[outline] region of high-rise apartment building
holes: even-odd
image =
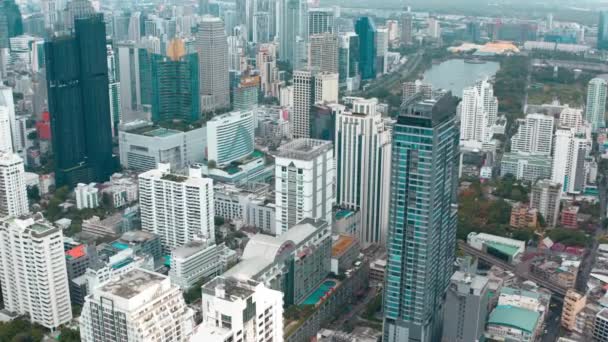
[[[18,153],[19,151],[20,144],[18,140],[18,129],[16,119],[15,107],[14,102],[12,88],[0,84],[0,108],[3,108],[5,112],[4,114],[5,118],[3,121],[8,121],[9,127],[9,135],[2,138],[3,140],[8,139],[11,143],[11,151]]]
[[[14,0],[4,0],[0,2],[0,49],[9,48],[9,39],[23,34],[23,21],[19,6]]]
[[[337,31],[335,24],[335,15],[333,9],[327,8],[310,8],[308,12],[308,34],[309,36],[326,33],[336,33]]]
[[[196,35],[196,48],[198,53],[199,63],[199,84],[201,96],[201,105],[202,111],[207,112],[230,107],[229,75],[228,68],[228,46],[227,39],[222,20],[216,17],[208,16],[204,16],[199,26]]]
[[[560,199],[562,191],[562,185],[559,183],[555,183],[548,179],[544,179],[536,182],[532,187],[530,198],[530,208],[537,209],[539,213],[543,216],[547,225],[553,227],[556,225],[559,214],[560,204]]]
[[[407,45],[412,44],[413,40],[413,16],[411,12],[407,11],[401,14],[401,19],[400,23],[401,27],[400,39],[402,45]]]
[[[202,286],[202,295],[203,323],[197,327],[192,340],[213,342],[226,341],[259,342],[270,342],[283,341],[283,293],[266,287],[263,283],[252,280],[239,280],[235,278],[217,277]]]
[[[203,178],[200,169],[192,168],[188,176],[184,176],[170,173],[170,164],[159,164],[158,168],[139,175],[139,192],[142,230],[156,234],[160,237],[163,250],[167,251],[195,240],[204,240],[215,241],[214,218],[213,181],[208,178]]]
[[[112,342],[117,341],[140,342],[161,342],[165,341],[188,342],[192,335],[194,322],[192,309],[188,308],[178,286],[172,285],[169,278],[163,275],[139,269],[134,269],[94,289],[86,299],[80,319],[80,333],[82,342]]]
[[[608,80],[601,78],[594,78],[589,82],[587,90],[587,97],[585,115],[585,120],[590,123],[594,132],[601,128],[606,127],[606,120],[605,116],[606,108],[606,103],[608,87]]]
[[[0,281],[5,309],[10,312],[28,316],[30,321],[52,330],[70,322],[72,317],[68,279],[64,254],[62,231],[40,217],[30,218],[21,219],[11,218],[0,222]]]
[[[255,120],[253,111],[235,111],[217,116],[207,122],[207,159],[215,161],[216,165],[222,167],[251,155],[254,151],[254,120]]]
[[[275,187],[276,225],[277,235],[284,233],[303,219],[308,218],[319,219],[332,223],[332,211],[335,200],[334,186],[335,178],[335,161],[331,142],[311,139],[297,139],[280,147],[278,152],[275,156]]]
[[[472,145],[480,148],[482,144],[490,141],[493,136],[491,128],[496,122],[498,110],[498,99],[494,96],[493,85],[486,79],[478,81],[473,87],[464,88],[463,93],[463,99],[460,105],[460,139],[464,145]]]
[[[278,18],[279,24],[278,34],[279,38],[279,59],[290,63],[295,68],[298,64],[298,40],[305,41],[307,37],[308,28],[307,13],[307,1],[303,0],[278,0],[279,12]]]
[[[571,193],[573,194],[580,193],[584,190],[585,182],[585,159],[591,149],[591,142],[583,135],[579,134],[573,129],[558,129],[555,134],[555,141],[554,154],[552,168],[552,181],[558,183],[562,184],[562,191],[566,193]]]
[[[552,149],[554,122],[553,116],[535,113],[526,115],[525,119],[519,119],[516,121],[518,125],[518,132],[512,137],[511,146],[511,152],[524,152],[528,153],[548,156],[551,155]]]
[[[9,217],[19,217],[29,213],[29,206],[27,194],[23,161],[18,155],[8,152],[0,152],[0,218]]]
[[[9,108],[6,106],[0,104],[0,152],[11,153],[13,152],[12,136],[11,131],[11,119],[9,115]]]
[[[340,41],[338,55],[339,77],[339,81],[341,85],[351,82],[356,79],[359,73],[359,37],[353,32],[348,32],[346,33],[341,33],[339,36]]]
[[[383,119],[381,114],[376,107],[378,103],[377,99],[355,99],[350,110],[341,105],[332,105],[335,116],[336,125],[335,140],[335,152],[337,167],[337,205],[361,212],[361,226],[359,239],[363,245],[374,243],[385,244],[387,238],[390,185],[391,154],[392,138],[389,124]]]
[[[109,93],[111,126],[113,137],[117,134],[119,124],[122,120],[122,111],[120,99],[120,82],[118,78],[118,72],[117,67],[116,54],[111,45],[107,45],[107,52],[108,74],[109,87],[108,91]]]
[[[599,12],[599,18],[597,38],[597,50],[608,50],[608,11],[604,10]]]
[[[466,273],[458,270],[451,278],[446,299],[444,317],[443,335],[442,342],[469,342],[481,340],[484,332],[488,311],[489,290],[487,277]]]
[[[54,151],[56,182],[58,187],[65,185],[73,186],[78,183],[102,182],[107,180],[114,170],[114,160],[112,154],[112,132],[110,115],[109,86],[105,25],[102,14],[82,19],[76,19],[74,35],[55,38],[45,44],[49,110],[51,115],[52,143]]]
[[[308,70],[299,70],[294,72],[293,82],[294,86],[294,104],[292,114],[290,117],[290,127],[292,135],[297,138],[306,138],[310,137],[310,111],[313,104],[318,103],[334,103],[338,102],[338,91],[339,87],[338,80],[338,74],[317,72]]]
[[[355,31],[359,38],[359,71],[360,69],[362,79],[374,79],[376,76],[376,28],[372,18],[370,17],[360,17],[355,23]]]
[[[387,246],[388,257],[384,303],[384,341],[391,342],[416,341],[440,341],[444,300],[450,282],[455,255],[456,225],[457,217],[456,198],[458,151],[458,132],[456,120],[456,102],[449,91],[429,100],[414,101],[406,105],[393,128],[393,141],[390,212],[389,217],[389,232]]]
[[[95,11],[92,4],[89,0],[71,0],[67,2],[63,16],[64,21],[63,25],[64,29],[68,30],[72,30],[75,26],[75,20],[85,18],[95,14]]]
[[[335,73],[339,72],[338,52],[339,42],[338,38],[335,34],[327,33],[317,34],[309,36],[309,41],[308,62],[309,68],[319,70],[323,72]]]

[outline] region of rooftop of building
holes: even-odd
[[[332,257],[338,257],[342,255],[356,243],[356,239],[352,236],[348,235],[341,234],[343,235],[339,235],[338,239],[333,243],[332,248]]]
[[[501,294],[521,296],[531,298],[538,300],[541,296],[540,294],[536,292],[519,289],[508,287],[504,287],[500,290]]]
[[[156,239],[158,237],[155,234],[141,230],[136,230],[132,231],[128,231],[122,234],[120,238],[117,241],[129,243],[139,243],[148,241]]]
[[[452,282],[465,283],[469,284],[472,289],[477,289],[481,290],[486,286],[489,280],[487,277],[460,271],[456,271],[453,275],[451,279]]]
[[[231,277],[219,276],[208,282],[202,286],[202,292],[223,299],[231,301],[242,300],[249,298],[255,292],[255,288],[259,283],[252,280],[238,280]]]
[[[86,245],[82,244],[81,244],[65,252],[66,258],[71,259],[77,259],[86,255]]]
[[[213,245],[209,244],[204,241],[191,241],[182,246],[176,248],[172,250],[171,258],[174,259],[176,258],[185,259]]]
[[[510,327],[530,333],[534,332],[538,323],[540,315],[538,312],[508,305],[502,306],[498,305],[492,312],[489,317],[488,324],[492,324]]]
[[[397,119],[397,123],[402,125],[432,127],[444,122],[450,118],[456,116],[457,103],[457,99],[453,97],[451,92],[442,91],[434,93],[433,98],[429,99],[423,97],[419,94],[404,102],[401,107],[401,113]]]
[[[279,147],[276,157],[303,160],[311,160],[328,151],[333,149],[332,143],[329,141],[306,138],[302,138],[300,139],[296,139]]]
[[[603,308],[598,314],[598,316],[604,319],[604,320],[608,320],[608,308]]]
[[[130,271],[116,279],[110,281],[101,287],[99,291],[126,299],[131,299],[149,288],[156,285],[166,279],[166,277],[160,274],[140,269],[135,269]]]

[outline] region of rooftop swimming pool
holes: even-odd
[[[336,281],[332,280],[326,280],[312,293],[300,304],[305,305],[314,305],[318,303],[325,294],[336,287],[337,283]]]

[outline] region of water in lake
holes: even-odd
[[[474,85],[476,81],[485,77],[493,77],[500,67],[498,62],[488,61],[482,64],[465,63],[463,59],[452,59],[442,62],[441,64],[433,65],[431,69],[427,70],[423,75],[425,83],[430,83],[435,88],[441,88],[451,90],[454,96],[462,97],[462,92],[464,88]]]

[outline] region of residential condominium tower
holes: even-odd
[[[9,217],[19,217],[29,213],[29,206],[26,187],[25,174],[23,160],[16,154],[4,152],[0,152],[0,218]]]
[[[465,145],[473,145],[480,148],[483,143],[488,143],[491,139],[493,134],[491,128],[496,122],[498,110],[498,101],[494,94],[492,84],[486,79],[477,82],[474,86],[463,89],[463,99],[459,106],[460,110],[460,138]]]
[[[211,179],[201,177],[201,169],[191,168],[188,176],[179,175],[170,173],[170,164],[159,164],[158,168],[139,175],[139,190],[141,214],[142,230],[156,234],[160,237],[163,250],[167,252],[174,248],[195,240],[205,240],[215,242],[213,191],[213,183]]]
[[[594,132],[601,128],[606,127],[606,118],[605,118],[607,94],[608,88],[608,81],[604,78],[594,78],[589,82],[587,90],[587,97],[585,115],[585,120],[590,123]]]
[[[275,156],[276,225],[277,235],[284,233],[305,218],[319,219],[332,223],[332,211],[335,200],[334,188],[335,176],[335,166],[332,143],[328,141],[309,139],[297,139],[280,147],[278,152]]]
[[[512,137],[511,148],[511,152],[524,152],[528,153],[548,156],[551,155],[553,138],[554,120],[553,116],[535,113],[526,115],[525,119],[518,119],[517,123],[519,127],[517,133]]]
[[[52,330],[70,322],[72,317],[68,279],[63,246],[63,237],[61,229],[54,227],[40,217],[22,219],[10,218],[0,222],[0,280],[5,310],[21,315],[26,315],[32,322]]]
[[[362,221],[359,239],[364,245],[375,243],[385,244],[387,236],[390,185],[391,153],[392,139],[390,127],[376,107],[378,103],[377,99],[364,99],[360,98],[353,101],[352,109],[348,109],[341,105],[331,105],[336,116],[335,151],[337,167],[337,205],[361,212]]]
[[[456,118],[456,101],[449,92],[429,100],[415,100],[407,104],[393,128],[393,137],[391,193],[387,249],[388,255],[384,301],[384,342],[440,341],[443,312],[443,302],[452,274],[455,255],[457,212],[456,201],[458,146],[459,139]]]
[[[591,141],[581,134],[577,134],[574,129],[558,129],[555,134],[555,142],[551,181],[562,184],[562,191],[566,193],[575,194],[580,193],[584,191],[586,175],[585,168],[585,160],[591,149]]]

